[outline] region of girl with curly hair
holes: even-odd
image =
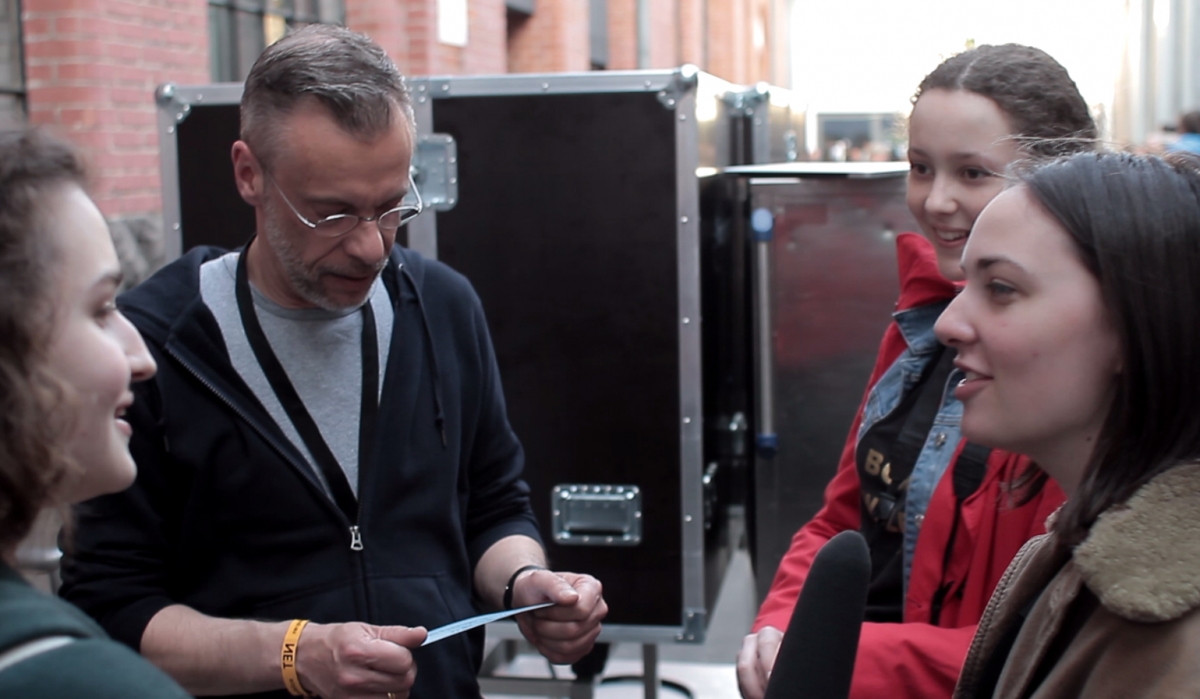
[[[133,482],[136,471],[127,447],[131,429],[121,418],[133,399],[129,384],[152,377],[156,367],[138,333],[116,309],[115,298],[122,276],[104,217],[82,188],[85,173],[73,149],[40,131],[23,129],[0,131],[0,697],[186,697],[174,682],[126,647],[113,642],[82,612],[29,586],[14,569],[16,548],[44,507],[61,507],[125,488]]]

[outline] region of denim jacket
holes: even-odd
[[[906,498],[905,512],[903,578],[906,593],[908,585],[917,538],[930,498],[954,456],[961,437],[962,404],[953,396],[952,389],[962,378],[962,372],[956,368],[950,374],[931,430],[913,467]],[[950,302],[946,300],[897,312],[893,316],[908,347],[879,379],[867,398],[857,437],[860,441],[866,431],[897,407],[906,393],[915,387],[929,362],[935,356],[938,343],[934,334],[934,323]]]

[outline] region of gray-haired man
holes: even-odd
[[[64,574],[64,594],[198,695],[273,693],[336,697],[476,697],[482,635],[478,631],[421,648],[426,630],[489,609],[553,601],[554,606],[519,616],[521,631],[550,660],[570,663],[590,650],[607,609],[598,582],[591,576],[543,570],[544,556],[521,477],[523,452],[507,421],[495,360],[479,302],[465,278],[394,244],[397,227],[420,211],[420,199],[408,175],[415,138],[410,98],[397,69],[376,44],[343,28],[313,26],[290,35],[266,50],[248,77],[242,103],[242,137],[231,150],[238,191],[256,210],[257,236],[241,252],[195,249],[122,298],[122,308],[146,338],[160,369],[155,381],[145,383],[127,417],[135,429],[131,447],[141,473],[133,489],[81,507],[78,544]]]

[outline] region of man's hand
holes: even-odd
[[[540,569],[522,573],[513,583],[513,608],[547,602],[555,602],[553,606],[518,615],[517,622],[524,636],[543,655],[554,664],[570,664],[580,659],[590,651],[601,629],[601,621],[607,613],[607,606],[602,597],[602,586],[595,577],[567,572],[554,572]]]
[[[362,623],[325,624],[310,624],[303,630],[297,649],[296,669],[304,689],[326,699],[349,699],[359,697],[378,699],[386,696],[402,699],[406,698],[415,680],[417,669],[410,650],[424,642],[428,632],[422,627],[374,626]]]
[[[737,659],[737,672],[739,689],[744,699],[763,699],[767,685],[784,633],[772,626],[766,626],[757,633],[746,635]]]

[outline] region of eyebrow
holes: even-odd
[[[336,197],[312,197],[305,200],[312,205],[320,206],[324,205],[348,208],[354,208],[354,204]],[[396,194],[384,201],[389,202],[395,201],[397,205],[408,195],[410,189],[407,185]],[[385,205],[383,204],[376,204],[375,209]]]
[[[120,287],[124,280],[124,274],[120,271],[108,271],[100,276],[93,285],[95,287],[110,285],[114,287]]]
[[[1012,259],[1004,256],[980,257],[975,263],[975,268],[979,271],[984,271],[997,264],[1006,263],[1014,266],[1023,271],[1024,267]]]
[[[975,158],[978,159],[986,159],[987,155],[982,151],[956,151],[949,156],[953,159],[962,160]],[[930,157],[927,152],[918,148],[909,148],[908,152],[912,155],[916,155],[922,157]]]

